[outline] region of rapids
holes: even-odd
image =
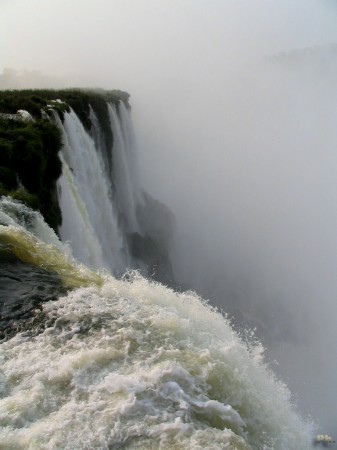
[[[275,378],[263,361],[263,349],[260,344],[243,340],[235,333],[226,319],[193,292],[178,293],[158,283],[148,281],[136,272],[129,272],[121,280],[103,272],[97,273],[85,268],[62,250],[68,249],[60,242],[55,246],[55,234],[45,225],[37,223],[44,219],[31,212],[38,222],[24,229],[22,212],[30,212],[25,206],[2,198],[2,223],[9,223],[0,227],[1,244],[25,263],[53,271],[59,275],[68,293],[59,295],[57,300],[42,303],[30,327],[0,344],[0,448],[9,450],[32,449],[195,449],[241,449],[308,450],[310,429],[293,410],[288,389]],[[44,242],[37,235],[43,229]]]

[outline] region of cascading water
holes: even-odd
[[[102,248],[96,236],[90,221],[87,210],[79,194],[76,186],[74,182],[74,178],[70,169],[61,154],[61,159],[63,167],[63,172],[58,183],[59,191],[60,205],[63,216],[62,225],[60,228],[60,235],[63,240],[71,242],[71,246],[76,257],[85,264],[91,267],[98,268],[102,268],[104,265],[103,261]]]
[[[260,345],[244,344],[231,328],[228,322],[193,293],[178,294],[159,284],[152,283],[139,276],[130,274],[127,280],[118,280],[108,275],[95,274],[72,262],[59,250],[53,250],[29,231],[13,225],[0,227],[1,245],[14,245],[11,233],[15,233],[15,247],[24,250],[34,264],[56,270],[66,285],[91,285],[73,290],[56,301],[44,303],[29,332],[21,333],[0,345],[1,370],[0,429],[0,448],[13,449],[122,449],[266,449],[308,450],[309,445],[309,431],[292,410],[287,389],[276,381],[262,361]],[[45,329],[41,332],[41,322],[45,323]]]
[[[73,110],[65,113],[63,123],[57,114],[55,119],[63,134],[63,146],[61,154],[63,173],[58,182],[59,200],[63,218],[59,232],[63,241],[69,241],[75,257],[88,266],[97,269],[104,268],[119,277],[128,269],[136,269],[166,283],[172,280],[167,248],[167,231],[163,232],[160,228],[170,228],[171,218],[166,208],[142,191],[138,177],[136,147],[134,133],[130,115],[123,102],[118,104],[106,103],[106,123],[113,138],[106,140],[102,126],[93,108],[89,107],[90,135],[85,129]]]
[[[119,209],[122,214],[123,220],[128,231],[135,232],[139,232],[139,226],[136,215],[137,193],[137,177],[133,169],[134,159],[130,153],[134,150],[129,123],[127,122],[125,109],[121,103],[120,109],[123,113],[124,121],[121,121],[114,106],[109,103],[108,107],[111,125],[115,142],[114,147],[114,160],[116,179],[116,199]]]
[[[146,234],[155,225],[147,223],[161,208],[140,191],[134,155],[134,139],[128,112],[121,103],[118,109],[110,103],[108,109],[113,136],[112,161],[107,165],[107,152],[102,150],[104,139],[95,111],[90,111],[93,139],[86,131],[74,111],[65,113],[63,123],[57,121],[63,132],[63,173],[58,183],[63,220],[59,235],[70,245],[62,244],[40,215],[19,203],[3,197],[0,202],[0,252],[4,284],[0,291],[9,303],[20,279],[24,267],[31,282],[20,283],[31,288],[19,297],[33,316],[29,323],[24,323],[0,344],[0,449],[13,450],[74,449],[156,449],[307,450],[310,446],[310,429],[293,410],[288,390],[273,375],[263,361],[263,347],[252,340],[243,340],[235,333],[226,319],[193,293],[177,293],[132,271],[117,279],[107,271],[120,276],[132,260],[128,245],[132,233],[148,245],[154,242]],[[16,324],[16,302],[11,310],[6,302],[0,302],[2,317],[6,314]],[[91,269],[73,259],[72,253],[79,260]],[[39,296],[32,288],[39,285]]]
[[[74,256],[80,259],[85,246],[86,238],[89,234],[94,238],[90,227],[94,230],[98,250],[94,258],[85,258],[84,262],[88,264],[92,262],[96,268],[104,267],[115,272],[120,272],[126,265],[123,238],[118,226],[118,220],[111,196],[108,181],[98,151],[95,147],[93,139],[88,135],[79,119],[74,112],[65,113],[63,124],[64,147],[62,151],[64,159],[70,171],[66,169],[66,180],[60,180],[60,203],[66,219],[60,229],[60,235],[63,240],[69,240],[73,242]],[[74,223],[80,224],[76,218],[80,215],[86,225],[74,230]],[[65,194],[62,188],[66,183],[68,187]],[[74,242],[74,233],[78,236]]]

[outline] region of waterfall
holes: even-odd
[[[104,267],[102,249],[101,245],[98,240],[92,227],[86,207],[79,194],[75,184],[73,174],[61,154],[61,159],[63,167],[63,172],[58,182],[59,196],[60,205],[63,217],[61,226],[59,230],[60,236],[63,241],[70,241],[73,253],[78,259],[88,266],[98,269]]]
[[[106,106],[106,122],[111,128],[111,140],[102,124],[102,115],[89,105],[86,129],[73,108],[63,112],[63,120],[55,113],[54,118],[64,137],[61,151],[62,173],[56,185],[63,219],[58,235],[46,224],[41,214],[17,201],[2,196],[0,202],[0,448],[11,450],[37,449],[66,450],[93,448],[100,450],[119,449],[152,449],[308,450],[313,428],[297,414],[288,389],[277,380],[264,361],[262,345],[251,336],[239,337],[226,318],[193,292],[179,293],[149,278],[170,281],[171,277],[167,247],[175,221],[168,209],[142,190],[138,177],[136,145],[129,112],[123,103],[109,102]]]
[[[130,114],[122,101],[118,103],[106,102],[106,116],[102,117],[100,110],[100,121],[94,109],[89,104],[89,114],[90,130],[85,129],[79,118],[73,110],[64,113],[63,122],[56,113],[53,117],[63,133],[63,147],[61,153],[63,172],[58,182],[58,196],[63,218],[59,231],[62,240],[69,243],[75,258],[94,269],[105,269],[117,276],[121,276],[129,269],[137,269],[145,276],[149,276],[166,284],[173,284],[173,274],[168,254],[168,242],[173,222],[171,215],[165,206],[156,201],[141,189],[137,164],[136,142]],[[109,126],[109,131],[103,128]]]
[[[132,153],[134,150],[134,142],[131,137],[131,128],[129,123],[126,118],[126,112],[122,102],[119,107],[123,115],[123,119],[121,122],[115,107],[109,103],[108,107],[110,120],[114,138],[114,165],[116,180],[116,201],[122,216],[123,221],[127,230],[133,232],[139,232],[139,225],[136,215],[137,193],[138,195],[137,176],[134,169],[135,158]]]
[[[75,257],[94,268],[105,268],[117,274],[124,270],[128,263],[123,234],[118,224],[118,212],[111,194],[111,183],[108,177],[109,171],[105,169],[102,157],[102,148],[96,148],[94,140],[86,131],[73,110],[65,114],[62,126],[64,143],[62,151],[62,156],[64,160],[64,172],[59,182],[60,204],[65,219],[60,229],[61,240],[70,241]],[[97,121],[94,126],[99,130]]]

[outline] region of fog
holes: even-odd
[[[267,356],[277,373],[291,388],[302,412],[318,421],[320,432],[336,434],[337,416],[336,374],[337,370],[337,187],[336,183],[337,163],[337,57],[337,7],[334,0],[141,0],[72,0],[0,0],[0,83],[1,88],[49,86],[94,86],[127,90],[131,95],[132,111],[139,142],[141,176],[146,189],[173,210],[177,221],[177,235],[172,247],[172,257],[177,277],[182,286],[193,288],[231,315],[235,326],[256,328],[256,334],[267,347]]]

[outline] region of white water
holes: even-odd
[[[123,133],[126,151],[125,153],[127,162],[127,166],[130,173],[130,177],[132,181],[131,188],[134,197],[136,202],[139,194],[140,186],[138,163],[138,159],[136,138],[133,125],[130,114],[127,109],[123,102],[120,102],[118,109],[120,118],[120,122]]]
[[[104,137],[99,121],[96,114],[89,104],[89,116],[92,126],[91,130],[93,137],[96,149],[98,150],[97,154],[100,159],[102,168],[104,169],[106,176],[110,181],[109,185],[108,183],[109,195],[112,197],[113,196],[111,183],[112,179],[112,172],[110,168],[112,167],[112,161],[109,157],[107,153],[103,150],[105,146]]]
[[[124,106],[121,101],[119,108],[123,117],[121,121],[114,106],[110,104],[108,105],[110,120],[114,138],[114,168],[116,188],[116,199],[119,209],[123,215],[124,225],[129,232],[139,232],[139,226],[136,215],[137,197],[139,186],[136,181],[138,177],[137,172],[134,168],[136,159],[133,154],[134,150],[134,142],[130,120]]]
[[[0,225],[14,228],[21,232],[25,232],[27,231],[37,237],[44,243],[48,245],[52,245],[67,255],[71,256],[71,251],[70,247],[61,242],[55,232],[47,225],[42,216],[38,211],[33,211],[28,207],[19,202],[15,201],[8,197],[3,196],[0,200]]]
[[[62,126],[64,143],[62,151],[65,160],[70,170],[65,169],[66,174],[60,184],[60,202],[63,215],[68,217],[59,229],[62,240],[69,241],[73,249],[74,256],[93,267],[103,267],[116,273],[120,273],[127,265],[127,260],[124,249],[123,236],[118,226],[118,219],[111,194],[108,180],[98,151],[95,147],[93,140],[84,129],[75,112],[65,113],[64,122]],[[94,255],[90,248],[89,255],[85,254],[86,238],[90,235],[90,241],[94,240],[93,230],[96,237],[97,249]],[[74,228],[75,223],[80,227]]]
[[[94,286],[78,288],[55,302],[46,303],[43,307],[46,318],[54,323],[38,335],[20,334],[0,345],[0,448],[8,450],[63,449],[190,449],[242,449],[307,450],[309,446],[310,430],[292,410],[289,393],[283,384],[277,382],[263,362],[261,345],[245,344],[235,333],[228,322],[193,293],[178,294],[165,287],[131,275],[128,281],[105,276],[101,287]],[[49,248],[32,241],[31,252],[40,252],[40,260],[48,256]]]
[[[104,267],[102,249],[91,225],[87,210],[77,190],[72,173],[62,155],[60,155],[63,167],[62,175],[58,181],[59,198],[59,202],[62,213],[62,224],[59,230],[61,238],[65,241],[69,241],[76,257],[85,264],[96,269]]]

